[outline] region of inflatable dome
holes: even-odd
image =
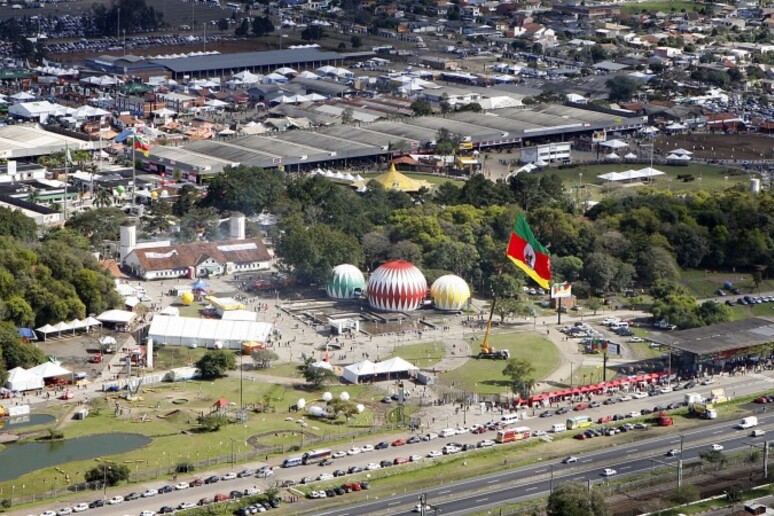
[[[342,264],[333,268],[329,276],[326,288],[327,295],[332,298],[337,299],[351,299],[355,294],[362,293],[365,289],[366,284],[363,273],[359,269],[353,265],[347,264]]]
[[[368,300],[371,307],[378,310],[389,311],[412,311],[418,309],[425,298],[427,291],[427,282],[421,271],[414,265],[406,261],[396,260],[384,264],[377,268],[368,280]]]
[[[457,311],[461,310],[470,297],[471,293],[468,285],[461,277],[454,275],[445,275],[438,278],[431,286],[430,292],[436,309],[447,311]]]
[[[191,305],[194,301],[194,297],[193,293],[189,292],[184,292],[181,296],[180,295],[182,304],[186,305],[187,306]]]

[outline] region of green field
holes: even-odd
[[[715,291],[718,289],[723,289],[724,283],[728,281],[732,282],[734,287],[740,289],[742,295],[748,294],[755,295],[756,292],[764,292],[774,290],[774,280],[770,279],[765,279],[756,290],[750,274],[738,272],[716,272],[700,270],[684,270],[682,273],[681,282],[690,290],[692,294],[699,298],[716,296]],[[729,297],[739,297],[731,295]]]
[[[623,183],[610,183],[598,178],[599,175],[611,172],[621,172],[626,170],[643,168],[648,165],[620,163],[622,164],[588,165],[549,170],[560,176],[563,180],[567,189],[573,191],[573,196],[578,195],[584,200],[591,200],[598,201],[606,195],[620,191],[635,190],[647,190],[667,192],[686,193],[703,190],[708,191],[715,191],[741,184],[746,185],[749,178],[723,167],[699,164],[692,164],[685,166],[671,166],[653,165],[656,169],[666,174],[655,179],[651,186],[640,183],[632,183],[630,187]],[[678,175],[692,175],[696,180],[686,182],[676,179]],[[579,193],[578,185],[582,185]]]
[[[429,342],[425,343],[410,344],[403,346],[396,346],[392,354],[385,359],[400,357],[420,368],[428,368],[433,366],[445,357],[445,348],[442,342]]]
[[[490,343],[497,350],[508,349],[512,357],[521,357],[529,359],[535,368],[535,380],[539,381],[557,368],[559,364],[559,352],[555,345],[547,339],[533,332],[497,334],[490,337]],[[451,385],[467,391],[485,393],[503,393],[510,387],[510,380],[500,373],[507,362],[471,358],[465,365],[440,375],[440,382],[445,385]],[[472,355],[478,354],[480,338],[472,343]]]
[[[621,4],[621,11],[628,13],[638,13],[645,11],[653,13],[658,12],[670,13],[671,11],[675,11],[679,12],[683,10],[690,11],[697,11],[701,9],[703,4],[686,0],[665,0],[661,1],[655,1],[633,2]]]

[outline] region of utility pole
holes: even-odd
[[[680,455],[678,460],[677,477],[677,486],[678,490],[682,488],[683,465],[683,453],[684,435],[680,435]]]
[[[554,466],[552,463],[550,466],[550,478],[549,493],[552,493],[553,491],[554,470]]]
[[[426,494],[422,493],[423,494],[420,494],[418,498],[420,506],[420,516],[425,516],[426,498]]]

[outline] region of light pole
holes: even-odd
[[[569,378],[570,385],[570,389],[572,389],[573,385],[573,370],[574,362],[570,361],[570,380]]]

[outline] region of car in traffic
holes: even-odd
[[[251,469],[245,469],[236,474],[238,478],[245,478],[254,475],[254,471]]]
[[[391,444],[385,441],[382,441],[375,445],[375,449],[379,450],[389,448],[390,445]]]
[[[421,440],[418,436],[413,436],[406,440],[406,444],[416,444],[422,441]]]
[[[334,458],[340,458],[344,457],[349,453],[345,451],[336,451],[332,453],[331,457]]]
[[[89,508],[88,504],[84,503],[78,503],[72,507],[73,512],[80,513],[78,512],[83,512],[89,509]]]
[[[423,457],[420,455],[411,455],[409,458],[410,462],[418,462],[423,460]]]
[[[332,465],[334,463],[333,459],[329,458],[327,458],[322,460],[321,460],[319,464],[320,467],[324,467]]]
[[[147,498],[152,497],[158,495],[158,490],[150,488],[143,492],[142,495],[143,498]]]
[[[117,496],[113,496],[109,501],[108,499],[108,504],[112,505],[116,505],[121,503],[124,502],[124,497],[120,495],[115,495]]]
[[[361,452],[364,453],[370,452],[375,450],[373,449],[375,449],[373,445],[370,445],[366,444],[368,445],[363,445],[361,448]]]
[[[125,496],[125,501],[133,501],[141,498],[141,494],[139,493],[133,492]]]
[[[578,462],[579,458],[576,456],[569,456],[567,457],[561,461],[564,464],[570,464]]]
[[[196,503],[188,501],[184,501],[179,504],[178,507],[179,510],[191,509],[196,507]]]
[[[601,472],[602,476],[608,477],[613,476],[617,474],[617,471],[614,469],[610,468],[606,468]]]
[[[394,447],[402,446],[406,445],[406,440],[401,438],[399,438],[392,442],[391,445]]]
[[[232,480],[237,478],[237,473],[231,472],[229,472],[221,476],[221,480],[225,481]]]
[[[714,451],[720,451],[724,450],[724,446],[720,444],[715,443],[711,445],[711,449]]]
[[[175,490],[185,490],[189,488],[190,486],[190,484],[186,482],[181,482],[177,484],[174,487]]]
[[[478,442],[476,446],[479,448],[482,448],[494,446],[497,443],[493,440],[489,439],[485,439]]]
[[[439,457],[443,455],[443,453],[437,450],[433,450],[427,453],[427,457],[432,458]]]
[[[675,448],[672,448],[666,452],[666,455],[672,457],[672,456],[676,456],[680,454],[680,450]]]
[[[438,434],[434,432],[432,432],[425,434],[422,438],[423,441],[428,441],[433,440],[438,438],[439,436]]]
[[[361,448],[354,446],[353,447],[349,449],[346,453],[346,454],[351,456],[359,454],[362,452]]]

